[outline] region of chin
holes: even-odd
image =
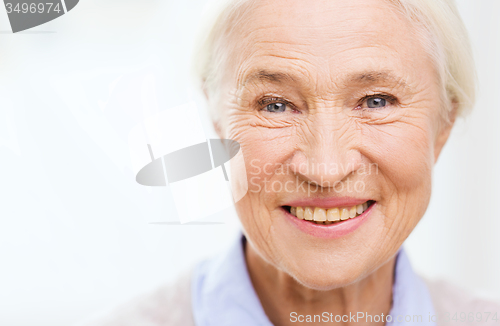
[[[347,286],[358,281],[379,267],[375,257],[364,257],[358,253],[351,252],[347,252],[335,254],[316,251],[314,250],[294,250],[291,252],[284,253],[285,257],[293,257],[293,259],[287,261],[281,260],[281,268],[296,281],[307,288],[323,291],[331,290]]]
[[[289,271],[288,273],[300,284],[310,289],[321,291],[327,291],[339,288],[345,287],[363,278],[366,275],[358,268],[362,266],[343,266],[347,268],[342,269],[338,266],[335,268],[329,268],[324,266],[311,266],[310,264],[308,270]]]

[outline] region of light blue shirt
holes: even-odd
[[[202,262],[195,268],[192,280],[192,307],[196,326],[248,326],[252,325],[271,326],[272,324],[268,319],[253,287],[248,273],[244,253],[244,236],[239,236],[237,240],[225,253],[213,259]],[[415,274],[403,249],[401,249],[397,256],[393,289],[393,300],[390,314],[392,322],[385,315],[386,325],[417,325],[436,326],[435,322],[429,322],[429,316],[436,315],[428,289],[422,279]],[[335,317],[345,319],[349,317],[352,322],[354,314],[350,316],[328,316],[335,321]],[[366,315],[358,319],[365,321]]]

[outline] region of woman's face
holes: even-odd
[[[240,143],[245,157],[249,190],[247,195],[235,205],[248,240],[263,259],[310,288],[329,289],[347,285],[369,274],[393,257],[425,212],[430,198],[432,167],[452,127],[439,127],[441,103],[437,73],[415,27],[383,0],[299,0],[279,1],[260,1],[243,19],[227,40],[229,57],[224,68],[219,105],[222,113],[219,129],[222,137],[233,139]]]

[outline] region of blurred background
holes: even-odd
[[[128,143],[129,131],[150,114],[192,101],[198,102],[207,138],[214,136],[199,93],[193,85],[189,69],[191,53],[206,0],[173,1],[147,0],[82,0],[72,11],[58,19],[25,32],[12,34],[4,6],[0,11],[0,325],[19,326],[55,326],[70,325],[171,280],[202,258],[211,256],[229,244],[238,232],[239,225],[233,209],[227,209],[204,220],[218,223],[206,225],[173,225],[166,222],[178,220],[169,189],[144,187],[136,183]],[[471,36],[479,77],[479,97],[472,115],[458,121],[435,169],[432,201],[425,216],[405,245],[415,269],[429,278],[443,278],[484,296],[500,297],[500,179],[500,111],[497,96],[500,90],[500,0],[459,0],[459,8]]]

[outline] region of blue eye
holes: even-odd
[[[367,99],[367,107],[370,108],[381,108],[386,106],[387,104],[387,103],[386,99],[378,97],[375,97]]]
[[[266,106],[266,110],[269,112],[285,112],[286,110],[286,105],[285,103],[281,103],[277,102],[278,103],[271,103]]]

